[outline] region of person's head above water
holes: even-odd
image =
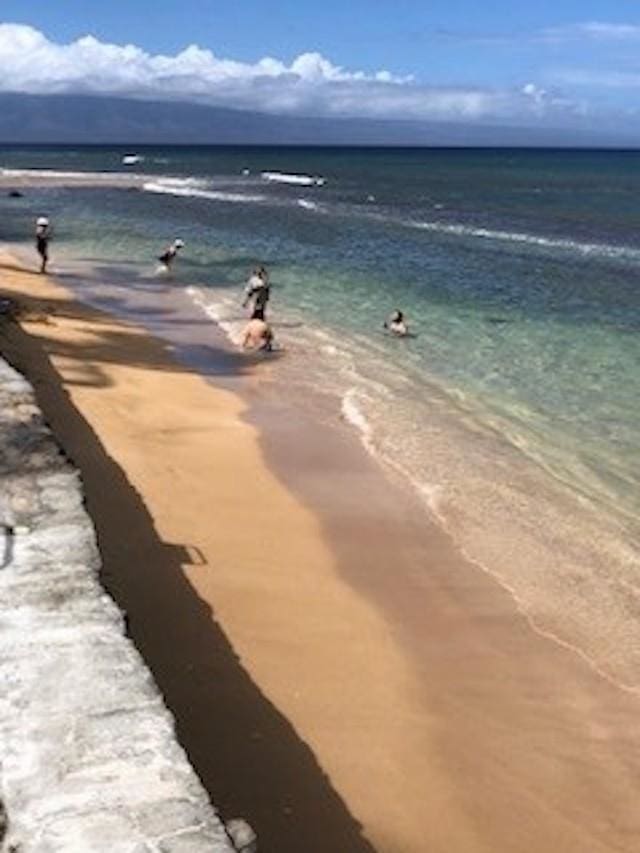
[[[383,324],[383,327],[397,336],[404,336],[409,333],[407,324],[404,317],[404,313],[397,308]]]
[[[184,247],[184,241],[180,239],[175,239],[173,243],[174,248],[176,249],[180,249]]]

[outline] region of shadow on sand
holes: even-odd
[[[34,384],[39,405],[63,449],[82,473],[88,511],[95,525],[103,564],[103,583],[127,616],[130,635],[152,671],[167,704],[176,717],[178,737],[224,820],[239,816],[246,818],[257,832],[262,853],[373,853],[373,848],[309,748],[289,722],[261,692],[242,665],[209,605],[198,596],[185,576],[184,566],[199,562],[190,545],[166,543],[159,538],[148,510],[120,467],[109,456],[87,422],[74,407],[42,347],[13,322],[0,319],[0,352]],[[118,341],[108,334],[88,345],[66,345],[67,355],[81,362],[86,358],[114,361],[117,357]],[[104,500],[105,493],[114,497],[110,502]],[[71,304],[57,308],[72,311]]]
[[[245,351],[203,342],[190,343],[187,339],[171,344],[152,338],[156,343],[155,347],[145,346],[143,358],[136,358],[134,340],[140,336],[139,317],[133,314],[126,320],[118,320],[118,328],[114,327],[114,316],[127,316],[126,300],[117,298],[103,299],[104,306],[98,310],[68,299],[50,298],[44,300],[11,293],[3,295],[0,288],[0,298],[12,305],[0,312],[18,318],[54,326],[57,318],[82,321],[90,316],[92,324],[102,327],[98,335],[93,335],[80,344],[63,342],[53,336],[41,335],[49,354],[73,361],[77,366],[73,380],[68,378],[68,384],[101,387],[107,387],[110,383],[107,373],[99,368],[100,364],[118,364],[162,371],[193,373],[207,377],[236,377],[248,371],[265,360],[277,360],[283,354],[277,349],[272,352]],[[182,327],[192,328],[198,323],[176,317],[171,310],[160,308],[149,309],[145,306],[144,313],[151,316],[160,331]],[[202,321],[205,327],[211,328],[211,321]],[[0,264],[0,271],[10,267]],[[134,324],[127,330],[126,322]]]

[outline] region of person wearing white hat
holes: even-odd
[[[51,227],[49,219],[43,216],[36,219],[36,229],[35,233],[36,241],[36,248],[41,260],[40,272],[45,274],[48,261],[48,246],[51,235]]]
[[[161,271],[168,272],[180,249],[184,247],[184,242],[180,239],[176,239],[158,258],[161,264]]]

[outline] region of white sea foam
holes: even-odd
[[[162,180],[145,182],[141,188],[146,192],[192,198],[202,198],[216,201],[240,203],[257,203],[265,201],[265,197],[261,195],[225,192],[219,190],[203,189],[195,184],[180,184],[175,181],[171,182],[167,178]]]
[[[397,473],[408,480],[434,516],[446,526],[446,516],[443,506],[443,489],[441,485],[430,483],[416,476],[414,472],[395,456],[378,447],[375,438],[375,430],[372,422],[366,415],[358,398],[362,396],[362,389],[353,386],[342,395],[341,404],[341,410],[344,420],[357,430],[364,446],[368,452]],[[366,381],[364,377],[360,375],[359,379]]]
[[[297,204],[304,209],[317,211],[320,207],[315,203],[306,199],[298,199]]]
[[[270,182],[281,183],[304,186],[321,186],[326,183],[326,179],[322,177],[297,174],[290,174],[286,173],[265,171],[261,173],[262,179]]]
[[[233,307],[237,304],[233,300],[226,298],[216,299],[210,292],[190,285],[185,291],[195,305],[207,315],[227,336],[232,343],[239,346],[242,340],[242,333],[245,323],[244,318],[238,321],[237,314],[234,318]]]
[[[65,180],[77,182],[114,182],[118,181],[129,182],[136,178],[142,179],[143,176],[131,173],[108,171],[60,171],[48,169],[22,169],[0,168],[0,177],[11,179],[31,179],[60,181]]]
[[[147,176],[147,178],[152,178],[154,183],[169,187],[184,187],[188,188],[191,187],[200,188],[209,186],[211,184],[208,180],[192,176],[180,177],[158,176]]]
[[[549,248],[559,248],[580,253],[584,255],[594,254],[640,260],[640,250],[629,247],[619,246],[601,243],[586,243],[565,239],[557,239],[519,232],[513,232],[468,226],[460,224],[436,222],[424,222],[411,220],[405,224],[413,228],[440,233],[500,241],[505,241]]]
[[[358,403],[357,398],[358,393],[356,388],[350,388],[344,394],[341,401],[341,411],[345,420],[354,427],[359,432],[362,442],[369,451],[373,453],[373,443],[372,439],[373,433],[372,427]]]
[[[202,196],[218,200],[233,201],[251,201],[262,200],[263,196],[252,196],[230,193],[224,193],[210,190],[211,184],[209,180],[191,176],[180,177],[157,174],[145,174],[133,172],[101,171],[62,171],[46,169],[16,169],[0,168],[0,179],[15,180],[33,180],[39,183],[49,181],[58,184],[81,185],[85,186],[92,185],[141,188],[146,191],[188,196]]]
[[[446,527],[446,514],[443,508],[444,488],[440,485],[427,483],[412,476],[403,468],[401,472],[405,475],[435,517]]]
[[[140,162],[144,161],[145,158],[140,155],[135,154],[131,155],[126,155],[122,157],[122,163],[125,165],[133,165]]]

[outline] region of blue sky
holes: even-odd
[[[535,3],[404,0],[314,0],[283,0],[279,2],[195,0],[111,0],[89,3],[83,0],[1,0],[0,5],[0,89],[23,91],[74,91],[186,100],[277,112],[487,122],[555,126],[600,126],[604,120],[640,127],[640,4],[625,2],[584,2],[539,0]]]

